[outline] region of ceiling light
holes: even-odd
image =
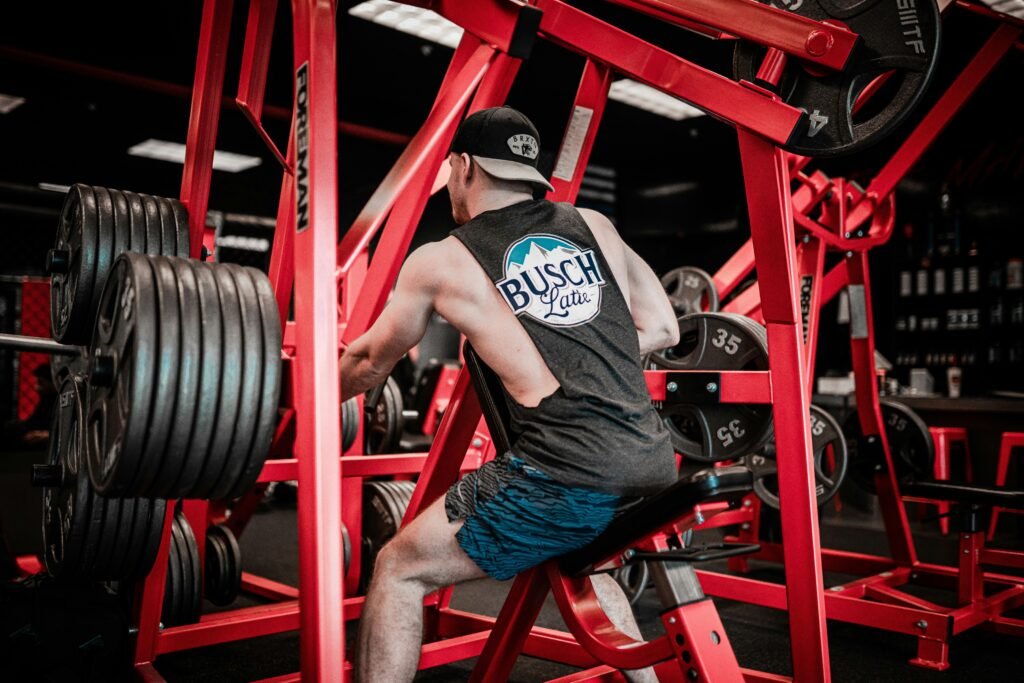
[[[150,139],[128,148],[129,155],[183,164],[185,159],[186,145],[157,139]],[[213,169],[236,173],[258,166],[262,163],[262,159],[258,157],[216,150],[213,159]]]
[[[26,102],[25,98],[0,93],[0,114],[7,114]]]
[[[369,0],[350,8],[349,14],[414,36],[452,48],[457,48],[463,33],[463,29],[432,11],[388,0]]]
[[[620,79],[612,84],[608,95],[610,99],[666,117],[676,121],[705,115],[703,111],[659,90],[630,79]]]

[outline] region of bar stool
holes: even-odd
[[[935,447],[935,456],[933,476],[936,481],[949,481],[951,471],[951,452],[953,444],[961,444],[967,481],[972,481],[973,477],[967,431],[964,427],[928,427]],[[947,501],[942,501],[924,498],[906,496],[905,501],[936,506],[939,516],[939,522],[941,533],[946,536],[949,531],[949,513],[952,505]]]
[[[1014,448],[1024,448],[1024,432],[1004,432],[1002,436],[999,456],[997,466],[996,485],[1003,488],[1006,484],[1011,453]],[[1004,512],[1022,514],[1019,510],[1008,509],[997,507],[993,507],[987,539],[991,540],[995,534],[999,513]]]

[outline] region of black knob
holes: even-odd
[[[48,273],[55,274],[65,274],[68,272],[70,263],[70,252],[65,249],[50,249],[47,254],[45,268]]]

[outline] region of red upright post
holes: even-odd
[[[808,418],[809,406],[802,340],[801,320],[797,306],[797,270],[788,167],[784,153],[766,140],[743,129],[737,129],[751,225],[751,231],[762,295],[762,310],[767,327],[775,429],[778,457],[778,478],[780,491],[788,606],[794,678],[798,683],[827,682],[830,676],[817,510]]]
[[[300,645],[303,680],[308,681],[343,681],[344,639],[340,453],[336,263],[337,223],[337,167],[335,2],[331,0],[293,0],[295,91],[295,281],[294,304],[296,318],[306,323],[296,327],[295,394],[297,399],[295,454],[298,460],[298,533],[300,568]]]

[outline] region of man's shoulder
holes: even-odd
[[[456,266],[469,255],[467,251],[456,238],[450,236],[438,241],[425,243],[412,252],[406,261],[403,269],[421,281],[441,282],[452,270]]]

